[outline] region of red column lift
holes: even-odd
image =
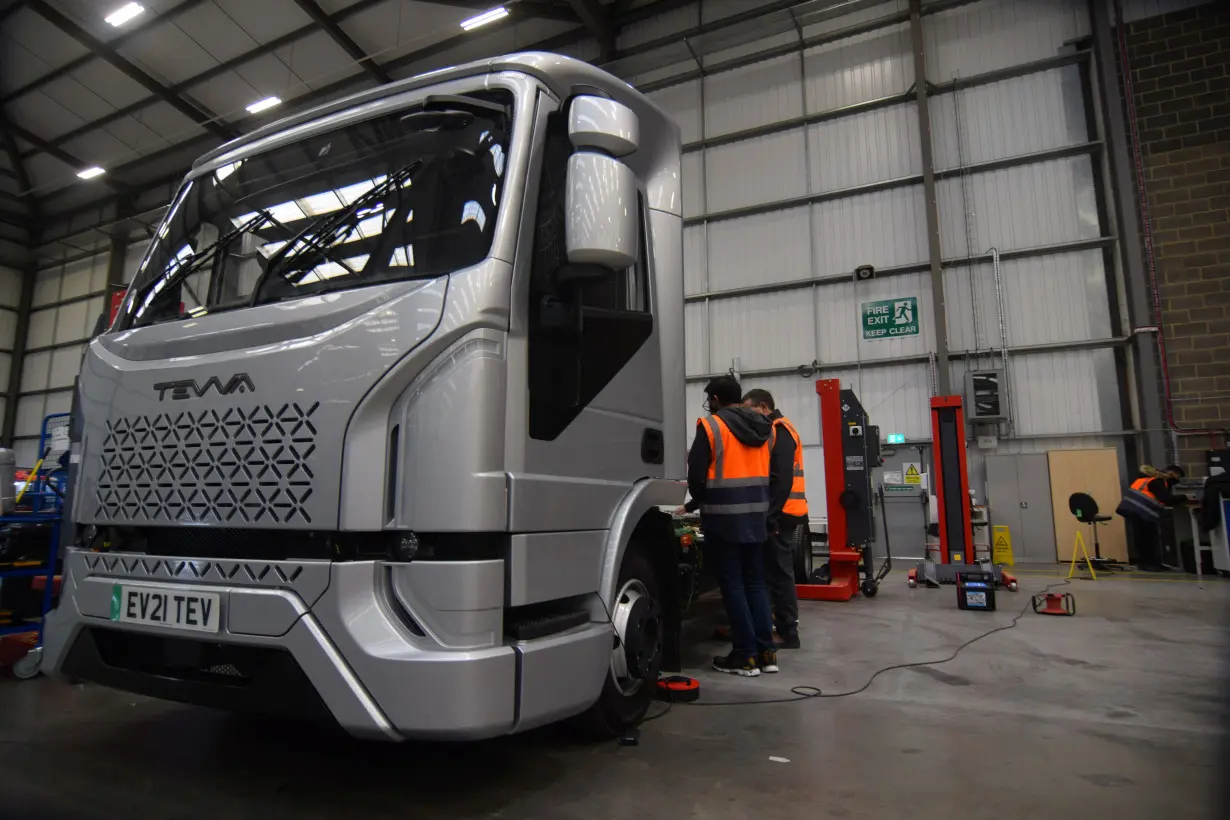
[[[853,391],[841,389],[839,380],[831,379],[815,382],[820,404],[820,421],[824,458],[829,558],[827,583],[797,583],[798,598],[805,600],[848,601],[860,590],[869,597],[876,595],[879,583],[891,566],[886,537],[886,562],[878,573],[874,569],[871,545],[875,540],[873,471],[880,463],[878,428],[867,424],[867,416]],[[860,571],[866,578],[859,584]]]
[[[939,546],[938,560],[925,559],[908,572],[907,583],[912,588],[921,583],[931,586],[956,583],[958,573],[966,572],[993,572],[996,583],[1013,591],[1017,589],[1017,578],[988,562],[976,563],[973,542],[963,402],[961,396],[936,396],[930,400],[933,435],[932,450],[933,467],[931,483],[936,499]]]

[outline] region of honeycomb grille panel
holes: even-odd
[[[97,458],[95,491],[96,519],[119,522],[239,524],[313,522],[306,504],[313,493],[317,429],[312,419],[320,402],[309,405],[294,403],[237,408],[120,417],[108,420]]]

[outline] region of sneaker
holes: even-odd
[[[758,664],[761,670],[766,673],[776,673],[780,671],[777,662],[777,654],[776,650],[763,650],[760,654],[758,660]]]
[[[718,656],[713,658],[713,668],[718,671],[748,677],[755,677],[760,675],[761,669],[755,657],[738,655],[733,651],[725,656]]]
[[[777,649],[800,649],[801,645],[799,637],[797,633],[789,635],[785,635],[775,634],[774,639]]]

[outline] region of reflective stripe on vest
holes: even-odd
[[[1152,479],[1145,477],[1134,481],[1125,492],[1119,506],[1116,511],[1121,515],[1130,516],[1152,523],[1160,519],[1165,507],[1147,487]]]
[[[805,484],[803,460],[803,451],[800,437],[791,423],[785,417],[780,417],[773,422],[775,429],[780,426],[786,430],[795,443],[795,447],[793,459],[793,477],[790,494],[782,510],[783,514],[795,517],[806,517],[808,513],[805,491]]]
[[[750,447],[737,440],[725,423],[715,415],[701,420],[710,443],[711,454],[706,483],[705,501],[699,506],[703,516],[718,516],[723,518],[740,515],[762,515],[769,510],[769,446]]]

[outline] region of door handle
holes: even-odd
[[[641,458],[644,463],[659,465],[664,464],[664,440],[662,430],[654,428],[646,428],[643,433],[641,444]]]

